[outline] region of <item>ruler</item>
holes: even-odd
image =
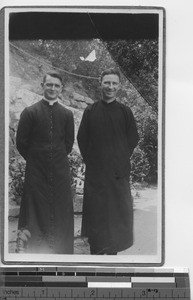
[[[4,268],[0,269],[0,300],[20,300],[24,299],[33,300],[43,300],[51,299],[55,300],[96,299],[103,300],[108,299],[108,300],[145,299],[162,299],[173,300],[190,299],[190,290],[189,273],[187,269],[167,269],[159,268],[155,269],[145,268],[141,269],[127,268],[88,268],[54,267],[33,267],[31,268],[20,267],[16,268]]]

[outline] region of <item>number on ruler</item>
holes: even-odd
[[[142,297],[146,297],[147,293],[146,290],[142,290],[141,295]]]

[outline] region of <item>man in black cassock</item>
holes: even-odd
[[[86,165],[83,206],[82,235],[88,237],[88,241],[90,245],[90,250],[91,254],[115,254],[132,246],[133,242],[133,206],[129,183],[130,169],[130,158],[138,142],[138,135],[135,121],[130,108],[116,101],[116,97],[120,82],[120,75],[117,70],[111,69],[103,72],[101,76],[101,85],[102,99],[87,107],[84,112],[79,129],[77,138],[81,154]]]
[[[24,188],[20,211],[18,229],[22,233],[20,236],[27,246],[26,252],[33,253],[73,254],[74,227],[73,214],[73,206],[71,194],[71,185],[69,163],[67,155],[71,152],[74,140],[74,122],[72,112],[58,103],[58,97],[62,90],[62,78],[58,73],[50,72],[44,76],[42,86],[44,93],[43,99],[31,106],[24,109],[21,115],[18,127],[16,139],[17,149],[26,161],[26,166]],[[26,243],[26,238],[28,238],[28,242]]]

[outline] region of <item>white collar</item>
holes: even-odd
[[[44,97],[43,99],[47,102],[50,104],[48,105],[52,105],[57,102],[58,102],[58,98],[54,100],[49,100]]]

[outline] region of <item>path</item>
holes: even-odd
[[[137,254],[144,255],[153,255],[157,253],[157,188],[153,187],[149,188],[145,188],[138,191],[139,196],[134,200],[134,242],[133,246],[126,250],[119,253],[119,255],[127,255],[132,254],[139,255]]]

